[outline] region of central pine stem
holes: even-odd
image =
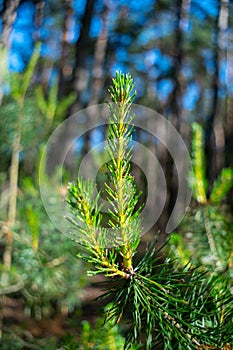
[[[125,132],[124,115],[125,112],[123,107],[120,111],[121,116],[119,125],[119,137],[118,141],[119,149],[118,147],[117,168],[117,179],[116,186],[118,197],[118,199],[119,223],[123,245],[122,244],[123,265],[126,270],[132,270],[132,252],[128,243],[128,240],[126,228],[126,218],[125,211],[126,209],[124,205],[124,188],[123,190],[124,184],[124,177],[125,173],[124,162],[125,147],[124,136]]]

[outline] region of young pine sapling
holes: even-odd
[[[105,189],[109,205],[108,218],[108,226],[102,224],[101,206],[99,203],[101,191],[94,197],[95,184],[91,179],[85,180],[78,178],[76,184],[69,184],[69,190],[68,201],[72,215],[69,219],[74,226],[77,243],[84,249],[78,256],[88,262],[91,267],[90,275],[102,273],[107,277],[106,287],[107,292],[100,297],[111,303],[106,312],[106,322],[113,320],[118,323],[125,319],[128,328],[125,340],[125,349],[130,349],[136,345],[138,349],[198,349],[216,347],[223,348],[226,343],[232,342],[232,321],[231,294],[226,290],[217,291],[216,281],[209,278],[205,271],[194,269],[189,266],[181,267],[174,261],[165,258],[162,263],[159,257],[159,250],[155,250],[155,239],[151,244],[140,261],[135,264],[135,257],[140,242],[141,224],[141,209],[137,207],[139,195],[131,171],[132,148],[131,143],[133,130],[131,108],[135,95],[134,84],[130,75],[117,72],[109,91],[111,99],[109,105],[109,124],[107,136],[107,150],[110,160],[107,165]],[[216,296],[221,294],[221,298],[217,299]]]

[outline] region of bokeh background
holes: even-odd
[[[58,96],[59,100],[71,93],[76,94],[67,114],[105,100],[107,89],[116,70],[131,73],[135,79],[137,94],[135,102],[152,108],[167,117],[184,135],[188,133],[187,126],[192,121],[199,121],[205,126],[209,176],[213,179],[221,167],[232,162],[232,85],[233,67],[232,49],[233,36],[232,27],[232,1],[200,1],[182,0],[176,1],[129,1],[126,5],[125,1],[0,1],[2,18],[0,23],[2,34],[2,44],[9,49],[8,61],[10,72],[23,72],[31,56],[37,41],[41,42],[40,59],[34,78],[34,84],[41,84],[45,92],[55,81],[59,80]],[[7,86],[2,89],[7,93]],[[62,119],[67,116],[63,112]]]
[[[90,323],[79,324],[83,314],[91,321],[92,309],[88,301],[99,292],[85,279],[85,268],[75,256],[78,250],[77,246],[54,227],[47,215],[41,202],[38,181],[39,168],[43,148],[55,128],[72,114],[84,108],[106,101],[108,97],[107,90],[116,71],[128,72],[134,77],[137,93],[135,102],[159,112],[175,126],[190,149],[191,123],[195,121],[203,125],[207,175],[211,187],[222,168],[232,166],[233,162],[233,2],[229,0],[139,0],[135,1],[107,0],[20,0],[0,0],[0,28],[1,38],[0,61],[0,214],[1,294],[1,326],[5,349],[41,348],[56,349],[57,337],[71,347],[73,340],[64,329],[64,322],[70,314],[76,319],[75,327],[84,338],[90,336]],[[176,197],[177,183],[173,163],[164,149],[160,156],[160,161],[168,182],[168,195],[165,209],[156,227],[162,234]],[[58,186],[59,171],[54,163],[49,175],[45,170],[44,177],[53,175],[48,181],[54,180],[54,186],[49,193],[51,206],[55,206],[58,201],[65,196],[65,188]],[[79,156],[83,157],[104,130],[94,130],[83,137],[77,148]],[[138,129],[136,138],[150,149],[154,147],[154,139]],[[71,160],[67,160],[67,167],[63,175],[64,183],[74,176],[75,169]],[[64,140],[69,140],[71,124],[67,123]],[[145,188],[145,176],[136,172],[135,175]],[[63,153],[65,143],[57,144],[57,154]],[[116,341],[122,344],[120,334]],[[50,324],[45,322],[46,317],[50,319]],[[228,201],[232,206],[232,195]],[[65,326],[72,330],[73,325]],[[95,337],[100,333],[97,329]]]

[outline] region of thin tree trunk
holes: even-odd
[[[93,74],[91,75],[93,76],[92,83],[92,94],[88,104],[88,106],[94,105],[94,104],[98,103],[102,93],[105,81],[104,70],[104,64],[105,60],[108,41],[109,19],[108,20],[109,14],[109,9],[107,6],[106,8],[102,15],[102,28],[96,42],[94,56]]]
[[[12,154],[10,170],[10,195],[9,200],[8,217],[6,233],[6,245],[3,257],[4,272],[2,275],[2,282],[1,280],[3,286],[7,286],[9,282],[9,274],[11,267],[12,248],[13,240],[12,229],[15,223],[16,218],[17,198],[18,186],[19,164],[19,156],[21,149],[22,124],[23,116],[23,105],[20,105],[19,108],[18,118],[16,130],[13,140],[12,147]]]
[[[86,59],[89,49],[89,44],[90,40],[89,35],[90,27],[93,13],[95,0],[87,0],[86,7],[82,23],[82,27],[81,29],[79,38],[76,45],[76,55],[75,68],[75,72],[73,80],[73,87],[76,92],[77,90],[78,96],[79,96],[85,86],[86,86],[88,77],[86,65]]]
[[[72,6],[72,4],[73,0],[64,0],[64,15],[63,28],[61,42],[61,53],[59,61],[59,67],[60,77],[59,84],[60,82],[59,90],[62,95],[66,94],[70,92],[70,85],[72,88],[72,85],[70,81],[72,77],[73,69],[72,65],[68,61],[70,53],[69,38],[69,34],[70,28],[72,25],[72,21],[74,21],[75,20],[74,15],[74,10]]]
[[[102,19],[102,28],[96,41],[94,53],[94,62],[92,71],[91,90],[91,96],[88,103],[87,107],[95,105],[98,103],[102,93],[105,81],[104,70],[104,65],[106,54],[108,39],[108,33],[109,25],[108,21],[109,9],[107,6],[104,12],[103,10]],[[89,152],[90,148],[90,136],[91,138],[90,132],[85,134],[84,143],[84,147],[83,145],[82,151],[83,157]],[[86,129],[89,130],[90,119],[93,117],[95,118],[97,116],[91,114],[93,109],[90,109],[88,114],[86,114]]]
[[[38,39],[40,39],[40,36],[39,31],[43,23],[44,16],[45,0],[36,0],[36,4],[35,19],[35,26],[36,30],[35,35],[35,42]]]
[[[222,102],[219,107],[219,113],[218,117],[215,122],[214,128],[216,148],[216,170],[218,174],[225,165],[226,160],[225,157],[225,144],[224,121],[224,116],[227,112],[227,83],[226,79],[221,83],[221,89],[226,93],[225,102],[221,99]],[[229,0],[221,0],[219,20],[218,27],[219,27],[218,38],[219,66],[221,62],[227,62],[227,31],[229,23]],[[225,79],[227,72],[225,70]]]
[[[214,64],[214,72],[212,82],[212,92],[213,96],[211,109],[209,114],[207,123],[206,128],[206,144],[207,166],[207,177],[212,185],[216,176],[216,144],[215,131],[214,127],[219,111],[219,102],[218,98],[219,84],[219,41],[220,26],[219,28],[220,20],[221,6],[219,2],[218,13],[215,20],[214,37],[215,46],[214,49],[214,56],[213,60]]]
[[[184,113],[182,102],[183,92],[185,88],[181,73],[182,66],[184,58],[183,45],[183,34],[187,26],[190,7],[190,0],[176,0],[176,26],[173,51],[174,55],[174,62],[173,64],[174,68],[173,79],[175,83],[175,87],[171,97],[170,103],[171,107],[171,117],[170,122],[175,126],[178,131],[183,131],[184,117],[183,113]],[[177,196],[178,184],[177,172],[174,163],[173,159],[167,154],[166,167],[166,172],[168,187],[168,191],[167,212],[168,218],[172,211],[176,201]]]
[[[15,222],[16,211],[17,193],[18,174],[19,160],[19,154],[21,135],[21,131],[15,135],[14,140],[12,146],[12,153],[10,175],[10,196],[7,222],[4,226],[4,231],[3,233],[6,238],[6,244],[5,249],[3,253],[3,262],[4,270],[1,276],[1,287],[6,287],[9,283],[9,275],[11,267],[13,238],[12,233],[12,227]],[[9,49],[10,45],[10,35],[14,21],[15,21],[20,0],[10,0],[4,1],[3,8],[3,15],[2,32],[1,43],[4,48]],[[0,301],[0,341],[2,337],[3,315],[3,311],[5,296],[1,294]]]
[[[80,31],[80,35],[75,47],[76,55],[75,64],[73,76],[71,80],[67,86],[63,86],[64,79],[60,86],[60,94],[68,94],[73,91],[77,91],[77,100],[75,104],[70,108],[70,113],[73,114],[80,110],[84,107],[82,99],[82,94],[87,88],[88,83],[89,79],[89,74],[88,70],[86,66],[86,59],[89,51],[90,43],[89,33],[94,7],[95,0],[87,0],[86,5],[85,11],[82,22],[82,26]],[[50,157],[53,161],[47,165],[49,174],[52,174],[57,165],[59,165],[67,151],[71,141],[75,136],[75,129],[71,121],[68,118],[68,120],[60,138],[57,142],[53,152],[52,150],[51,153],[56,155]],[[72,171],[73,165],[69,160],[69,153],[66,156],[65,166]],[[60,141],[62,138],[62,142]]]
[[[3,47],[9,48],[10,46],[10,34],[17,15],[17,10],[19,6],[20,2],[20,0],[5,0],[3,6],[4,7],[3,14],[2,32],[2,36],[1,40]]]
[[[181,95],[180,76],[180,72],[182,64],[182,45],[183,37],[181,27],[182,5],[182,0],[177,0],[175,5],[176,15],[176,27],[174,33],[174,37],[173,58],[173,78],[175,85],[170,103],[171,109],[171,121],[174,125],[179,131],[181,122],[180,120],[181,116],[180,110],[181,102]]]
[[[4,270],[1,276],[1,287],[5,288],[9,287],[9,280],[12,261],[13,237],[12,229],[15,223],[16,218],[17,198],[18,186],[19,164],[19,156],[21,148],[22,125],[23,115],[23,101],[19,106],[18,119],[12,145],[12,153],[10,171],[10,185],[9,189],[10,193],[8,213],[8,216],[6,224],[4,227],[4,231],[6,242],[5,249],[3,253],[3,266]],[[2,294],[0,304],[0,321],[0,340],[2,335],[2,312],[3,310],[5,297]]]
[[[233,47],[233,36],[232,31],[229,30],[227,31],[229,24],[229,0],[226,0],[222,2],[225,3],[221,6],[224,10],[223,21],[226,23],[223,23],[222,42],[224,45],[223,49],[225,54],[227,66],[226,67],[226,80],[225,84],[227,93],[226,100],[226,114],[224,122],[225,147],[225,158],[226,166],[233,166],[233,151],[232,153],[233,147],[233,98],[229,95],[228,91],[229,85],[233,84],[232,83],[233,77],[232,69],[233,63],[233,52],[230,47]]]

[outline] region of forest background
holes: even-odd
[[[223,168],[233,166],[233,4],[231,0],[152,0],[136,1],[70,0],[52,1],[6,0],[0,2],[1,59],[0,64],[0,173],[1,277],[1,327],[3,334],[10,334],[7,322],[13,318],[10,328],[26,319],[34,320],[32,334],[42,336],[38,341],[40,347],[46,332],[40,322],[58,312],[65,317],[71,312],[77,311],[82,303],[86,305],[96,292],[85,278],[85,268],[75,257],[78,247],[58,231],[48,217],[41,201],[38,182],[41,153],[49,137],[58,125],[75,112],[105,101],[107,97],[107,90],[116,71],[130,72],[135,81],[137,93],[135,102],[159,112],[175,126],[187,145],[191,149],[191,124],[196,121],[203,126],[205,134],[204,143],[207,177],[211,186]],[[163,232],[175,202],[177,190],[176,178],[172,170],[172,160],[167,152],[162,152],[160,162],[167,177],[168,189],[166,205],[153,230]],[[104,130],[98,129],[84,135],[71,158],[66,160],[64,177],[67,181],[75,177],[75,165],[78,157],[83,157],[94,144],[103,140]],[[51,196],[51,206],[55,206],[60,197],[64,195],[64,189],[57,186],[56,162],[50,165],[49,175],[53,174],[54,186]],[[138,129],[137,140],[153,151],[154,139]],[[19,331],[15,335],[23,347],[30,339]],[[73,137],[72,126],[67,123],[65,141]],[[57,160],[62,157],[65,140],[57,149]],[[145,188],[145,179],[135,172],[136,176]],[[228,204],[232,207],[232,193],[228,197]],[[58,331],[59,336],[65,336],[61,326]],[[90,291],[89,300],[84,294]],[[145,175],[150,172],[149,163]]]

